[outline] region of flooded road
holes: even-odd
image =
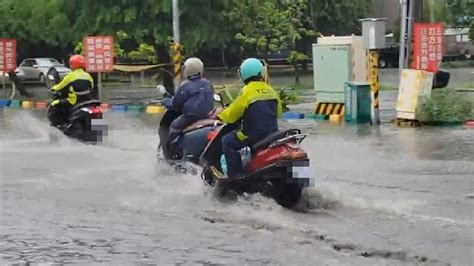
[[[212,198],[210,191],[197,176],[176,175],[167,165],[157,162],[155,149],[157,144],[156,125],[158,117],[107,112],[105,119],[112,127],[102,145],[92,146],[75,142],[50,129],[42,112],[2,109],[0,113],[0,137],[1,159],[0,260],[2,265],[13,263],[77,263],[85,265],[99,264],[218,265],[467,265],[473,265],[474,169],[474,131],[463,127],[408,129],[401,129],[386,123],[378,129],[367,126],[338,126],[306,120],[282,121],[282,127],[300,127],[311,136],[303,142],[305,149],[310,153],[316,186],[306,190],[303,204],[307,211],[300,213],[284,209],[271,200],[258,195],[244,197],[231,204],[221,203]],[[58,135],[58,142],[50,143],[50,134]]]

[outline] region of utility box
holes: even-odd
[[[352,36],[326,36],[317,38],[317,44],[335,45],[334,44],[341,45],[339,44],[351,45],[351,50],[350,54],[351,66],[352,72],[351,81],[368,81],[368,51],[364,47],[363,40],[362,36],[350,35]]]
[[[369,123],[371,120],[371,105],[370,84],[366,82],[345,82],[345,121],[359,123],[357,124],[365,123]]]
[[[351,48],[351,45],[343,44],[313,44],[313,60],[314,82],[317,102],[334,103],[344,103],[344,83],[352,80]]]
[[[362,24],[362,33],[364,45],[365,49],[384,49],[385,47],[385,18],[368,18],[359,20]]]

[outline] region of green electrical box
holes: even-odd
[[[351,58],[352,52],[350,44],[313,44],[313,58],[314,80],[314,84],[316,95],[316,100],[319,102],[332,103],[344,103],[344,83],[352,80],[352,69]]]
[[[345,82],[345,120],[349,122],[362,123],[369,123],[371,120],[371,103],[370,84],[365,82]]]

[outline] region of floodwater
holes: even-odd
[[[282,121],[282,127],[299,127],[309,134],[303,145],[310,155],[315,186],[306,190],[300,212],[283,209],[272,200],[256,195],[243,197],[234,203],[223,203],[216,201],[198,176],[176,174],[166,165],[156,161],[157,132],[156,127],[158,117],[107,112],[105,119],[110,126],[110,131],[103,144],[95,146],[78,143],[49,128],[43,112],[8,109],[0,109],[1,184],[0,233],[0,264],[26,263],[76,263],[84,265],[106,264],[215,265],[473,265],[474,169],[474,130],[461,127],[440,128],[400,129],[391,124],[384,124],[378,128],[367,126],[338,126],[307,120]],[[50,143],[50,133],[58,137],[58,142]]]

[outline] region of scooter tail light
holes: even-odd
[[[100,107],[92,107],[91,110],[93,114],[98,114],[102,113],[102,111]]]
[[[297,159],[307,158],[307,153],[299,149],[295,150],[293,150],[286,152],[282,155],[282,159],[288,160],[292,160]]]

